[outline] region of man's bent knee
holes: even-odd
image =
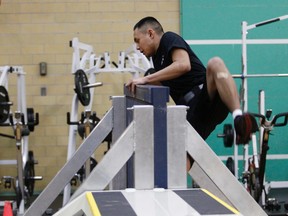
[[[212,58],[208,61],[207,68],[208,71],[214,71],[212,72],[222,71],[226,70],[226,67],[224,61],[219,57],[214,57]]]

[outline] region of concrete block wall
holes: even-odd
[[[73,51],[68,42],[74,37],[78,37],[80,41],[93,45],[96,54],[101,54],[106,51],[110,52],[111,60],[117,61],[118,52],[126,49],[133,44],[133,26],[141,18],[148,15],[155,16],[162,23],[165,30],[179,32],[179,16],[179,1],[175,0],[123,0],[109,0],[105,1],[99,0],[84,0],[78,1],[66,0],[2,0],[0,7],[0,66],[13,65],[23,66],[26,73],[26,97],[27,107],[33,107],[35,112],[40,114],[40,123],[29,137],[29,149],[33,150],[35,159],[40,163],[35,166],[36,175],[43,175],[43,180],[35,183],[35,191],[41,191],[50,181],[66,161],[69,128],[66,122],[66,113],[71,111],[71,105],[74,92],[74,78],[71,74],[72,55]],[[111,106],[110,95],[122,95],[123,85],[132,76],[128,74],[107,73],[96,76],[97,81],[103,82],[103,86],[95,89],[93,111],[97,111],[97,116],[101,118]],[[14,140],[0,137],[1,148],[0,155],[0,160],[9,159],[16,159],[16,149]],[[16,76],[9,74],[9,95],[14,104],[10,109],[14,112],[17,108],[17,87]],[[16,166],[0,166],[0,177],[7,175],[16,176]],[[47,62],[48,72],[46,76],[39,76],[39,62]],[[94,153],[99,161],[107,147],[104,143],[101,148]],[[0,127],[1,133],[13,133],[12,129]],[[47,96],[41,96],[41,88],[46,88]],[[0,192],[6,192],[2,184]],[[77,141],[78,146],[81,142],[80,137]]]

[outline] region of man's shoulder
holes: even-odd
[[[163,36],[168,37],[181,37],[181,36],[174,32],[168,31],[166,32],[165,32]]]

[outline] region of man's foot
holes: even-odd
[[[242,113],[244,114],[235,117],[234,122],[234,126],[236,133],[236,144],[244,144],[248,143],[251,139],[251,134],[256,132],[258,130],[258,126],[254,116],[248,113]]]

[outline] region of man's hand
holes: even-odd
[[[125,85],[129,90],[131,92],[134,94],[135,94],[136,86],[137,85],[143,85],[147,83],[146,79],[147,81],[146,77],[142,77],[140,78],[132,79],[128,81]]]
[[[258,126],[254,116],[248,113],[245,113],[242,115],[237,116],[234,120],[234,125],[236,133],[236,144],[247,144],[251,139],[251,134],[256,132],[258,130]]]

